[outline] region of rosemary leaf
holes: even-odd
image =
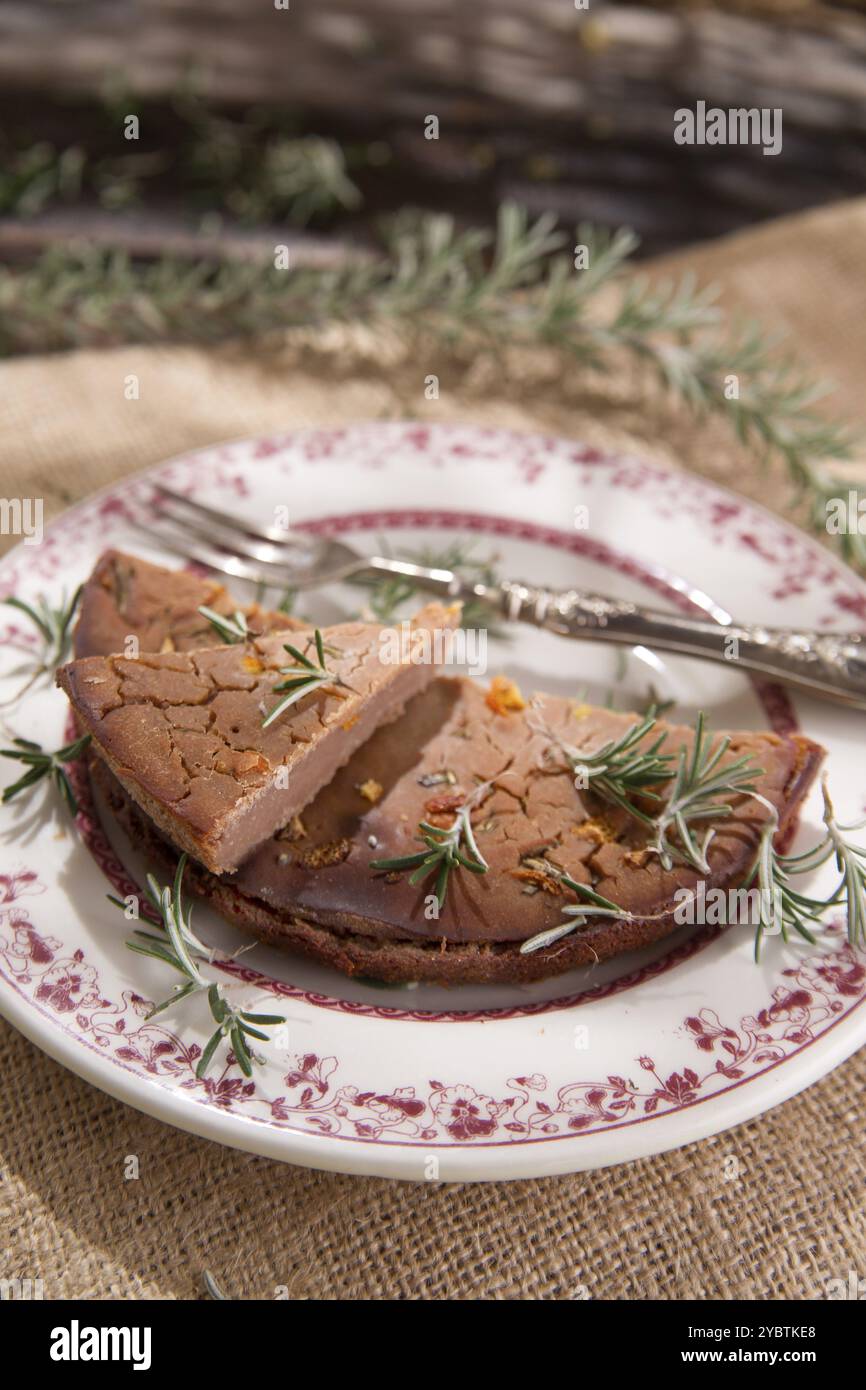
[[[232,616],[220,614],[206,606],[200,606],[197,611],[209,621],[226,644],[237,644],[249,639],[249,631],[246,618],[242,611],[236,610]]]
[[[551,865],[550,870],[563,886],[574,892],[582,901],[575,905],[566,906],[562,911],[566,921],[555,927],[542,932],[523,942],[520,948],[520,954],[531,954],[584,927],[592,917],[610,917],[622,920],[634,920],[633,915],[598,893],[588,885],[581,883],[565,873],[555,871]]]
[[[218,1047],[223,1037],[223,1030],[221,1024],[211,1036],[204,1048],[196,1068],[196,1075],[198,1079],[203,1079],[209,1068]]]

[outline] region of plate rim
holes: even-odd
[[[0,996],[16,1002],[0,1011],[31,1042],[77,1076],[134,1109],[184,1132],[259,1156],[317,1170],[390,1178],[418,1180],[418,1152],[435,1156],[442,1164],[437,1181],[506,1181],[600,1169],[683,1148],[761,1116],[827,1076],[863,1045],[853,1024],[859,1021],[853,1009],[824,1031],[812,1046],[795,1054],[809,1063],[787,1073],[782,1061],[760,1075],[765,1084],[749,1093],[748,1085],[712,1095],[654,1118],[652,1124],[612,1127],[594,1134],[618,1133],[622,1150],[587,1164],[573,1162],[580,1153],[578,1133],[570,1141],[543,1137],[517,1145],[493,1145],[469,1141],[463,1144],[411,1143],[368,1144],[356,1139],[256,1123],[250,1117],[187,1100],[184,1095],[119,1067],[82,1045],[63,1029],[46,1029],[44,1035],[29,1024],[44,1017],[3,989]],[[678,1130],[685,1115],[695,1117],[686,1138]],[[493,1171],[497,1156],[505,1160],[502,1171]],[[713,1106],[726,1113],[720,1118]],[[736,1102],[746,1095],[746,1105]]]

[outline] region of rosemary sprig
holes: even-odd
[[[730,738],[726,736],[710,751],[711,738],[705,727],[705,717],[702,711],[698,715],[691,749],[684,746],[680,750],[677,768],[667,799],[654,821],[655,833],[648,850],[658,855],[664,868],[668,871],[675,862],[683,863],[703,874],[710,873],[707,852],[715,831],[711,826],[699,840],[694,827],[700,822],[727,817],[733,809],[722,797],[755,793],[755,780],[762,772],[747,754],[724,766],[719,765],[730,745]],[[670,839],[673,832],[678,840]]]
[[[292,614],[298,595],[298,590],[290,586],[285,586],[278,600],[273,606],[277,611],[287,615]],[[261,579],[256,582],[255,595],[255,603],[264,607],[267,593],[269,587],[265,580]]]
[[[274,686],[274,693],[288,692],[265,717],[262,727],[267,729],[284,711],[313,690],[326,686],[349,688],[341,676],[326,669],[326,650],[320,629],[315,628],[314,639],[318,660],[318,665],[293,645],[285,642],[284,649],[300,664],[295,667],[280,668],[280,674],[289,678]]]
[[[393,622],[399,609],[413,597],[416,592],[416,586],[406,578],[399,576],[389,576],[374,581],[367,605],[375,618],[385,626]]]
[[[857,846],[846,838],[850,833],[866,828],[866,820],[843,824],[837,821],[825,775],[822,781],[824,808],[823,817],[827,832],[825,852],[806,866],[810,868],[832,856],[841,877],[831,902],[846,901],[848,940],[853,945],[866,945],[866,847]]]
[[[451,827],[441,828],[422,820],[418,825],[419,837],[427,848],[416,853],[398,857],[371,861],[370,867],[376,870],[401,872],[412,869],[409,880],[413,885],[435,874],[434,891],[440,910],[444,905],[452,870],[463,868],[473,873],[482,874],[488,872],[488,865],[477,846],[469,815],[492,784],[487,782],[478,787],[457,810]]]
[[[242,611],[236,609],[233,615],[220,614],[206,606],[200,606],[197,611],[208,620],[226,644],[237,644],[249,639],[249,631],[246,618]]]
[[[320,216],[341,209],[354,209],[361,203],[360,193],[348,175],[344,153],[334,141],[313,135],[293,137],[283,132],[258,128],[254,120],[239,122],[200,110],[195,137],[184,152],[178,172],[211,207],[219,199],[227,212],[250,226],[281,218],[301,227]]]
[[[40,635],[43,643],[34,672],[16,694],[4,702],[2,707],[7,707],[18,702],[40,677],[51,672],[66,659],[70,652],[71,626],[79,601],[83,586],[79,585],[69,600],[64,592],[59,606],[54,606],[42,595],[32,604],[14,596],[7,597],[2,602],[22,613],[33,623]]]
[[[173,137],[171,143],[119,155],[106,153],[116,148],[116,125],[107,121],[102,139],[96,130],[92,153],[75,144],[61,149],[44,140],[20,149],[0,135],[0,213],[29,218],[55,205],[95,201],[111,211],[136,205],[146,196],[158,196],[173,182],[186,188],[190,203],[205,212],[223,211],[247,225],[284,219],[300,226],[319,216],[358,206],[360,194],[349,177],[343,150],[334,141],[316,136],[291,134],[277,113],[268,114],[260,109],[242,121],[213,114],[188,96],[173,104]]]
[[[728,815],[732,808],[720,798],[754,791],[754,780],[761,772],[746,755],[723,767],[719,765],[731,743],[727,735],[712,753],[703,713],[698,714],[691,749],[681,748],[678,758],[659,752],[665,740],[664,732],[643,750],[636,746],[654,730],[659,714],[652,704],[645,715],[618,739],[612,739],[590,754],[565,744],[547,728],[547,734],[562,753],[573,773],[584,780],[587,788],[608,802],[619,806],[656,831],[650,849],[660,857],[666,870],[676,861],[686,863],[706,874],[710,871],[705,855],[714,832],[711,828],[699,843],[691,823]],[[635,803],[635,796],[657,804],[661,808],[651,815]],[[664,798],[657,787],[674,779]],[[671,843],[671,832],[678,834],[678,843]]]
[[[476,558],[471,544],[456,540],[441,548],[430,547],[402,548],[396,552],[398,557],[429,568],[445,569],[457,573],[466,583],[482,583],[493,587],[498,581],[493,555],[485,559]],[[360,576],[349,582],[370,589],[368,608],[382,624],[390,624],[395,618],[400,608],[418,593],[417,585],[403,576],[387,576],[377,579],[371,579]],[[501,630],[494,624],[492,607],[479,598],[470,598],[463,603],[460,625],[465,628],[486,628],[490,636],[501,636]],[[381,554],[390,556],[386,538],[378,542]]]
[[[129,341],[209,341],[339,320],[392,326],[408,338],[421,335],[471,354],[495,353],[505,374],[511,369],[501,347],[553,347],[575,359],[581,369],[613,370],[623,353],[652,369],[667,388],[697,415],[712,413],[726,420],[742,443],[763,457],[779,459],[807,504],[812,524],[826,534],[828,500],[847,497],[852,485],[830,462],[849,458],[853,443],[846,428],[815,413],[814,406],[823,388],[809,380],[793,359],[780,357],[777,341],[754,326],[727,325],[709,290],[698,290],[689,276],[660,286],[643,277],[621,278],[638,241],[624,230],[610,236],[584,225],[576,229],[577,243],[587,246],[587,268],[576,272],[571,258],[561,254],[572,241],[547,213],[533,222],[523,208],[507,203],[500,208],[495,233],[459,230],[452,218],[436,214],[400,216],[386,227],[380,256],[352,259],[338,268],[298,267],[289,276],[265,262],[195,262],[166,258],[144,265],[119,252],[85,247],[53,247],[28,268],[0,268],[0,304],[4,309],[0,352],[17,353]],[[840,541],[851,557],[866,566],[866,539],[850,527]],[[739,395],[732,396],[726,384],[732,374],[739,379]],[[262,210],[255,197],[248,206],[255,214]]]
[[[749,883],[757,882],[760,889],[760,919],[755,936],[755,959],[759,961],[763,937],[768,931],[779,932],[786,942],[791,928],[811,942],[815,940],[807,924],[818,923],[831,906],[845,902],[848,940],[854,947],[866,943],[866,847],[856,845],[847,838],[850,833],[866,827],[866,819],[846,825],[837,820],[825,774],[822,780],[824,837],[811,849],[794,856],[781,856],[774,850],[773,841],[778,825],[778,816],[774,808],[762,797],[758,797],[773,813],[764,827]],[[790,877],[813,871],[832,857],[840,876],[834,889],[823,899],[800,893],[791,887]]]
[[[19,780],[5,788],[0,799],[4,805],[22,792],[49,778],[59,793],[71,816],[76,816],[78,809],[78,804],[63,764],[77,761],[90,742],[91,735],[87,734],[53,752],[45,752],[37,742],[20,738],[13,739],[14,748],[0,750],[0,756],[21,762],[29,769]]]
[[[204,992],[217,1027],[204,1047],[196,1068],[196,1075],[200,1080],[204,1077],[221,1042],[227,1040],[244,1074],[251,1077],[255,1056],[250,1047],[248,1039],[269,1040],[261,1028],[284,1023],[284,1016],[258,1014],[238,1009],[228,1001],[221,985],[211,981],[203,974],[199,963],[212,961],[214,953],[192,932],[191,909],[186,907],[182,893],[182,883],[188,855],[181,854],[172,886],[161,886],[152,875],[148,875],[145,894],[157,918],[155,931],[135,930],[134,938],[125,944],[133,952],[156,959],[178,971],[184,979],[165,1000],[153,1006],[147,1014],[148,1020],[188,997]],[[123,910],[127,906],[122,900],[109,894],[109,901]]]
[[[834,473],[829,461],[846,461],[852,457],[856,440],[849,426],[817,414],[812,407],[831,390],[827,382],[810,380],[793,356],[779,357],[779,339],[764,334],[755,323],[732,328],[726,337],[704,337],[679,344],[656,342],[648,334],[636,353],[651,363],[663,383],[700,416],[713,413],[727,419],[737,438],[764,462],[777,458],[783,463],[799,497],[807,502],[807,518],[815,530],[827,535],[828,504],[859,490],[842,474]],[[853,526],[838,537],[844,554],[861,566],[866,566],[866,538]],[[731,374],[738,378],[739,394],[733,397],[724,386]]]
[[[742,774],[755,777],[759,770],[740,766],[742,759],[722,771],[738,770],[732,783],[720,786],[714,770],[728,743],[722,740],[722,751],[708,756],[702,718],[698,720],[695,744],[697,756],[688,757],[686,773],[697,780],[682,782],[682,791],[687,803],[682,815],[692,808],[692,819],[729,813],[731,808],[703,798],[733,792],[753,796],[771,812],[761,831],[755,858],[743,884],[746,889],[758,886],[758,913],[754,949],[755,960],[759,962],[764,936],[779,934],[786,943],[792,930],[812,944],[816,943],[812,928],[819,925],[830,908],[845,902],[848,938],[852,946],[866,945],[866,848],[850,841],[849,833],[866,828],[866,820],[844,825],[837,820],[825,775],[822,782],[825,834],[814,847],[796,856],[779,855],[773,844],[779,823],[777,808],[752,786],[744,785]],[[667,914],[662,912],[640,918],[549,864],[549,872],[581,900],[562,909],[565,921],[532,937],[521,945],[521,954],[529,954],[550,945],[586,925],[591,918],[606,917],[626,921],[653,920]],[[840,874],[838,882],[824,898],[801,892],[791,884],[794,877],[814,870],[832,857]],[[710,870],[693,861],[702,856],[705,865],[709,834],[699,845],[686,820],[681,826],[675,815],[666,824],[675,824],[682,843],[672,848],[670,866],[675,858],[705,873]],[[695,795],[688,801],[690,786]]]
[[[763,939],[766,933],[779,934],[787,942],[791,928],[811,943],[816,942],[809,925],[818,923],[829,902],[802,894],[792,887],[790,880],[791,872],[798,872],[794,864],[775,852],[773,841],[778,825],[778,818],[775,812],[762,830],[754,867],[747,884],[750,888],[756,881],[759,889],[759,913],[755,936],[754,959],[759,963]]]
[[[610,739],[596,750],[588,753],[566,744],[548,729],[544,730],[563,755],[576,779],[606,802],[617,805],[648,826],[654,824],[653,818],[634,801],[635,796],[650,802],[660,803],[662,798],[656,788],[673,777],[674,757],[658,753],[665,739],[664,732],[649,746],[643,749],[635,747],[655,728],[657,717],[653,708],[644,718],[633,725],[618,739]]]
[[[723,768],[720,764],[731,742],[726,735],[712,752],[703,712],[698,715],[691,748],[683,746],[676,761],[671,755],[658,754],[664,740],[664,733],[641,752],[636,745],[654,730],[658,718],[653,707],[618,740],[610,740],[589,756],[566,745],[544,725],[540,726],[566,759],[572,772],[584,774],[588,788],[608,801],[627,810],[654,833],[648,848],[659,856],[666,871],[679,861],[706,875],[710,872],[706,856],[715,829],[709,828],[699,841],[694,828],[695,823],[730,815],[733,807],[721,797],[755,793],[754,780],[762,773],[745,754]],[[581,902],[563,909],[564,922],[529,939],[520,949],[524,955],[547,946],[585,925],[591,917],[613,917],[623,920],[637,920],[633,914],[562,872],[552,871],[563,885],[573,891]],[[633,802],[635,795],[659,804],[653,817]],[[662,781],[671,783],[664,798],[656,789]]]
[[[552,944],[582,927],[593,917],[611,917],[623,920],[630,920],[632,915],[588,886],[573,879],[566,873],[554,874],[564,886],[570,889],[581,899],[580,903],[563,907],[562,912],[567,920],[557,926],[541,932],[521,944],[520,954],[530,954]]]

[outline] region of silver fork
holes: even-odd
[[[271,527],[258,527],[156,484],[158,517],[170,527],[140,528],[160,545],[220,573],[266,585],[307,589],[367,574],[383,574],[405,578],[421,589],[455,600],[483,600],[493,612],[512,621],[523,621],[566,637],[589,638],[668,651],[737,666],[859,709],[866,709],[866,642],[861,634],[772,628],[757,624],[739,624],[700,595],[713,620],[663,612],[627,601],[577,589],[557,591],[521,582],[469,583],[453,572],[378,555],[363,555],[344,542]]]

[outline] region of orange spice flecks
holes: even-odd
[[[504,676],[498,675],[493,678],[488,691],[485,696],[485,702],[495,713],[504,715],[510,712],[520,711],[526,709],[526,703],[517,684]]]
[[[269,764],[264,757],[251,750],[239,750],[216,755],[213,765],[216,772],[234,777],[243,782],[260,779],[269,769]]]
[[[642,868],[646,866],[650,857],[649,850],[644,847],[640,847],[626,852],[624,856],[624,862],[631,867],[638,868]]]
[[[583,839],[586,839],[599,845],[612,841],[617,838],[616,831],[605,818],[599,816],[584,821],[572,827],[572,833]]]
[[[511,871],[514,877],[546,893],[554,895],[560,895],[564,893],[564,888],[557,878],[547,871],[525,867],[516,869]]]
[[[458,787],[452,791],[444,792],[429,798],[424,804],[424,809],[428,816],[442,815],[456,812],[463,804],[466,798],[466,793]]]
[[[276,833],[275,839],[282,840],[291,842],[306,838],[307,832],[300,815],[296,814],[292,819],[289,824]]]
[[[262,672],[264,668],[262,663],[257,657],[250,655],[245,655],[242,659],[241,664],[246,671],[252,674],[257,674]]]
[[[304,866],[314,870],[328,867],[341,863],[349,856],[352,846],[351,840],[344,838],[315,846],[302,853],[300,859]]]
[[[351,717],[340,725],[344,732],[350,730],[358,721],[358,715]]]
[[[372,804],[376,804],[382,797],[384,789],[381,783],[371,778],[358,785],[357,789],[362,797]]]

